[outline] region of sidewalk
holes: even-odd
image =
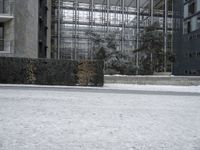
[[[168,92],[181,92],[186,93],[184,92],[191,93],[200,93],[200,86],[183,86],[165,85],[146,85],[128,84],[105,84],[104,87],[91,87],[73,86],[58,86],[40,85],[32,85],[8,84],[0,84],[0,88],[7,87],[19,87],[36,88],[47,88],[54,89],[52,88],[61,89],[76,89],[78,90],[83,89],[87,89],[104,90],[119,90],[123,91],[124,90],[141,91],[145,91]]]

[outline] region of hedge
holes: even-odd
[[[103,62],[99,61],[83,61],[77,62],[79,61],[66,60],[44,59],[17,58],[5,57],[0,57],[0,83],[9,84],[29,84],[52,85],[65,85],[72,86],[76,85],[93,86],[103,86],[104,82],[103,73]],[[85,68],[86,67],[81,67],[83,63],[87,64],[89,65]],[[87,75],[87,82],[82,82]],[[86,75],[85,72],[91,72],[90,74],[86,73]]]

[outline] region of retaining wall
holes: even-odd
[[[104,79],[105,79],[105,83],[113,83],[130,84],[148,85],[174,85],[187,86],[196,85],[200,85],[200,76],[105,76]]]

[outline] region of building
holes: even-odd
[[[142,42],[141,36],[144,30],[144,28],[156,22],[160,22],[160,31],[163,32],[163,40],[164,42],[163,51],[167,52],[167,51],[172,49],[168,36],[172,31],[172,11],[170,7],[172,0],[0,0],[0,34],[0,56],[22,57],[39,58],[45,58],[68,59],[76,60],[85,59],[93,59],[94,43],[91,39],[90,35],[85,34],[89,31],[92,31],[100,35],[104,38],[110,33],[115,32],[116,34],[117,51],[130,52],[139,49]],[[138,60],[139,56],[136,54],[132,60],[134,61],[136,66],[139,66]]]
[[[39,58],[50,58],[50,49],[47,45],[48,41],[46,36],[49,34],[47,25],[49,25],[47,21],[48,11],[48,0],[0,0],[0,56],[18,57]]]
[[[176,0],[178,1],[174,1],[174,15],[175,19],[174,24],[174,51],[176,56],[176,60],[174,65],[173,74],[176,75],[200,75],[200,0]]]
[[[120,51],[132,51],[139,48],[141,41],[140,36],[142,32],[145,27],[151,24],[155,21],[159,21],[161,24],[161,30],[164,34],[165,47],[163,47],[163,50],[167,51],[167,36],[170,31],[171,33],[172,25],[171,21],[172,15],[171,10],[168,10],[168,4],[171,4],[172,0],[52,0],[52,27],[51,46],[54,58],[69,59],[91,59],[94,48],[94,45],[90,38],[90,36],[86,35],[87,30],[93,31],[98,34],[104,37],[110,32],[116,32],[117,36],[116,40],[118,44],[116,48]]]

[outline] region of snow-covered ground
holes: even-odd
[[[200,96],[191,96],[155,95],[129,94],[111,93],[97,93],[89,91],[78,92],[79,89],[73,91],[61,90],[58,89],[49,91],[48,88],[41,88],[32,90],[31,88],[24,89],[12,88],[11,89],[0,86],[0,150],[200,150]],[[114,89],[112,88],[132,89],[132,87],[124,87],[127,85],[106,85],[105,88]],[[151,90],[152,87],[145,86],[139,88]],[[138,89],[139,87],[135,85],[135,89]]]

